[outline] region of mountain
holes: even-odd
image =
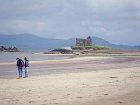
[[[96,37],[92,37],[92,42],[96,45],[108,46],[108,47],[120,49],[135,49],[139,46],[135,46],[121,45],[122,44],[119,45],[113,44],[101,38]]]
[[[75,38],[67,39],[69,40],[58,39],[44,38],[40,37],[30,34],[20,34],[18,35],[0,35],[0,45],[10,46],[14,46],[19,48],[20,49],[25,50],[29,49],[27,50],[34,50],[32,49],[38,50],[47,49],[60,48],[68,46],[74,46],[75,44]],[[140,46],[135,46],[119,45],[111,44],[111,43],[101,38],[96,37],[92,37],[93,44],[95,45],[99,45],[106,46],[114,48],[127,49],[133,49],[140,48]]]
[[[27,49],[31,50],[30,49],[32,50],[43,49],[60,48],[62,47],[74,45],[74,39],[65,40],[61,39],[56,39],[44,38],[40,37],[30,34],[19,34],[17,35],[0,35],[0,45],[9,46],[15,46],[19,48],[19,49],[23,49],[23,50]]]

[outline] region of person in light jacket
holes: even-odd
[[[29,76],[29,61],[26,57],[24,58],[25,62],[25,78],[28,78]]]

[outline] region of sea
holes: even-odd
[[[25,56],[29,61],[38,61],[53,60],[61,60],[71,58],[72,55],[57,55],[53,54],[55,55],[51,54],[44,54],[41,52],[37,53],[29,52],[0,52],[0,63],[8,63],[15,62],[17,57],[23,59],[24,59]]]

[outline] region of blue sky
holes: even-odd
[[[109,41],[116,44],[138,45],[139,44],[140,46],[140,1],[138,0],[0,0],[0,33],[3,34],[16,34],[29,33],[37,35],[42,37],[55,38],[61,38],[66,39],[74,37],[86,37],[90,35],[100,37]]]

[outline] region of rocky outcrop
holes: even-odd
[[[73,51],[72,50],[62,49],[55,49],[48,52],[43,53],[45,54],[73,54]]]
[[[10,47],[0,46],[0,52],[19,52],[19,49],[15,47]]]

